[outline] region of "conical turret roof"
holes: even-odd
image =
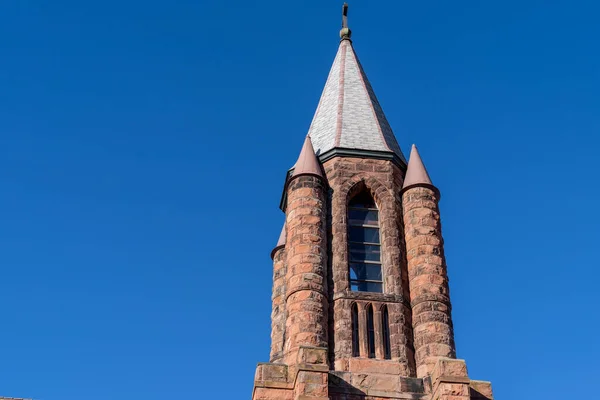
[[[286,224],[284,223],[279,239],[276,246],[275,247],[272,251],[271,254],[271,258],[274,258],[276,252],[279,250],[284,248],[286,244],[287,236],[286,228]]]
[[[295,165],[292,177],[303,175],[313,175],[323,177],[322,170],[318,158],[316,157],[314,149],[309,136],[307,136],[298,159]]]
[[[316,153],[323,161],[323,157],[337,149],[343,149],[360,154],[382,154],[386,153],[406,164],[405,158],[364,71],[356,55],[351,41],[348,34],[343,35],[340,45],[311,125],[309,131]]]
[[[419,154],[417,147],[413,144],[410,155],[410,157],[404,182],[403,189],[416,185],[428,185],[433,186],[432,182]]]
[[[287,238],[286,225],[285,223],[284,223],[279,239],[276,246],[277,247],[285,246]]]

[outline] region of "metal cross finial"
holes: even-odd
[[[342,29],[343,28],[348,28],[348,3],[344,3],[343,8]]]
[[[344,3],[343,7],[342,28],[340,32],[340,36],[342,40],[346,39],[350,39],[351,35],[351,31],[348,27],[348,4]]]

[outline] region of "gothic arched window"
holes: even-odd
[[[363,190],[353,197],[349,202],[348,215],[348,239],[350,278],[351,289],[355,291],[376,292],[383,293],[383,287],[381,257],[381,248],[378,211],[372,197],[367,191]]]
[[[382,332],[383,340],[382,340],[384,348],[384,359],[391,359],[390,331],[389,322],[389,318],[388,309],[385,304],[382,308],[381,316],[382,324]]]
[[[374,319],[373,307],[370,303],[367,308],[367,330],[368,358],[375,358],[376,354],[375,353],[375,338]]]
[[[359,334],[359,319],[358,308],[356,303],[354,303],[351,308],[352,318],[352,353],[353,357],[360,357]]]

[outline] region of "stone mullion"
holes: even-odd
[[[383,336],[382,321],[382,317],[381,308],[379,304],[373,304],[374,310],[374,318],[375,350],[375,354],[377,359],[384,359],[384,354]]]
[[[367,308],[368,304],[362,303],[358,303],[359,307],[359,341],[360,357],[369,358],[368,339],[367,313]]]

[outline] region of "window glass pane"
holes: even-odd
[[[382,283],[373,282],[355,281],[351,281],[351,290],[354,291],[373,292],[377,293],[381,293],[383,292],[382,287]]]
[[[353,280],[360,279],[364,279],[364,275],[366,274],[363,268],[364,264],[351,264],[350,267],[350,279]]]
[[[364,244],[350,243],[349,247],[350,251],[350,261],[374,261],[378,262],[381,260],[380,247],[379,245],[368,245]]]
[[[349,240],[352,242],[360,242],[379,243],[379,229],[375,228],[353,227],[351,226],[349,230]]]
[[[381,266],[380,264],[368,264],[350,263],[350,278],[354,280],[365,280],[382,281]]]
[[[359,290],[363,291],[370,292],[382,293],[382,283],[368,282],[366,282],[361,284],[363,288]]]
[[[374,210],[365,210],[349,209],[349,225],[378,225],[378,211]]]
[[[350,199],[348,211],[348,246],[350,266],[349,270],[351,289],[355,291],[376,292],[383,293],[380,236],[378,218],[378,212],[374,201],[368,190],[363,190]]]
[[[373,199],[370,194],[366,191],[362,191],[351,199],[349,203],[350,206],[353,207],[376,208],[375,203]]]

